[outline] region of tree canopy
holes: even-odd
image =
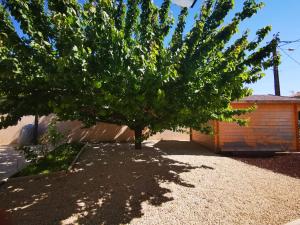
[[[270,30],[270,26],[259,29],[254,40],[248,41],[249,31],[245,32],[235,39],[240,23],[256,14],[263,4],[252,0],[244,0],[242,11],[237,13],[225,24],[224,20],[234,7],[234,0],[205,0],[199,10],[199,14],[189,31],[185,26],[189,10],[183,7],[176,21],[170,14],[170,0],[164,0],[161,6],[157,6],[150,0],[87,0],[82,3],[75,0],[2,0],[0,6],[0,114],[5,114],[0,121],[0,127],[13,123],[21,116],[33,113],[34,109],[40,114],[54,112],[62,119],[80,120],[88,126],[100,121],[127,125],[136,132],[136,148],[141,148],[140,142],[143,138],[142,130],[147,127],[151,132],[188,127],[204,132],[211,130],[206,123],[211,120],[232,121],[242,124],[244,121],[235,116],[242,114],[246,110],[230,108],[230,102],[251,94],[251,90],[244,86],[263,77],[263,70],[271,66],[273,62],[270,56],[275,44],[273,40],[267,44],[263,44],[264,39]]]

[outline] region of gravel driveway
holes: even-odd
[[[15,224],[21,225],[68,224],[146,224],[231,224],[280,225],[300,217],[300,179],[294,178],[246,164],[228,157],[222,157],[202,149],[199,145],[187,142],[166,141],[162,142],[148,142],[142,151],[134,150],[127,144],[103,144],[97,145],[85,151],[74,173],[56,175],[35,179],[11,180],[0,188],[0,208],[6,209]]]

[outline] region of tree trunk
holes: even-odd
[[[135,149],[140,150],[142,149],[142,128],[135,128]]]
[[[34,122],[33,137],[33,144],[36,145],[38,144],[38,132],[39,120],[38,122],[39,118],[38,115],[35,115]]]

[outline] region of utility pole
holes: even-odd
[[[275,95],[280,96],[280,85],[279,76],[278,63],[278,59],[277,50],[278,44],[280,41],[278,32],[274,37],[275,45],[274,44],[273,55],[273,67],[274,77],[274,81]]]

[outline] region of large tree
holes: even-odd
[[[49,114],[52,110],[48,105],[48,101],[53,98],[53,93],[49,92],[51,88],[46,80],[46,76],[44,76],[43,67],[36,61],[35,50],[31,45],[33,44],[36,37],[32,32],[27,35],[22,34],[22,30],[27,30],[29,25],[24,22],[24,15],[11,5],[7,5],[12,11],[11,15],[1,4],[0,9],[0,116],[0,129],[5,128],[11,125],[15,125],[24,115],[35,115],[33,138],[34,144],[37,144],[38,128],[38,117]],[[33,13],[37,10],[33,2],[30,6],[32,13]],[[21,25],[21,29],[18,34],[15,27]],[[15,23],[12,23],[12,15],[14,15]],[[39,30],[34,27],[35,31]],[[19,24],[16,21],[22,22]]]
[[[31,96],[36,85],[31,79],[33,75],[43,82],[41,86],[47,97],[44,103],[62,119],[77,119],[89,126],[101,121],[127,125],[135,131],[136,148],[141,148],[141,142],[144,137],[143,129],[148,128],[151,132],[188,127],[204,132],[209,132],[207,122],[211,120],[233,121],[243,123],[237,116],[246,111],[230,108],[230,102],[251,94],[251,90],[245,87],[245,84],[253,83],[263,76],[262,71],[272,65],[270,55],[275,44],[274,40],[263,46],[263,40],[270,30],[270,26],[257,30],[255,40],[248,41],[248,30],[236,38],[240,23],[256,14],[263,4],[252,0],[244,0],[243,9],[230,18],[229,13],[234,7],[234,0],[205,0],[190,30],[185,27],[188,9],[183,8],[175,23],[169,12],[171,0],[164,0],[159,8],[150,0],[88,0],[80,3],[75,0],[2,0],[0,8],[1,19],[0,24],[0,58],[6,66],[0,68],[0,95],[8,99],[12,96]],[[11,87],[5,84],[7,76],[11,83]],[[31,81],[26,83],[19,82],[19,78]],[[21,33],[16,31],[16,26],[20,26]],[[14,114],[13,107],[8,113]],[[229,22],[224,25],[225,17]],[[23,93],[24,89],[30,93]],[[28,61],[28,51],[30,56]]]

